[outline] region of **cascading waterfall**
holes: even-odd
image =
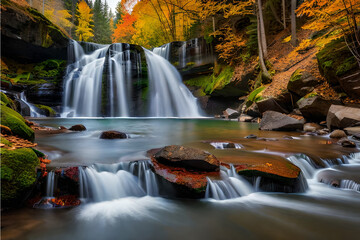
[[[20,99],[23,103],[29,107],[30,111],[30,117],[45,117],[45,116],[39,113],[37,108],[32,104],[28,102],[24,92],[21,92],[20,95]]]
[[[228,199],[235,198],[248,195],[255,191],[253,188],[247,181],[237,174],[235,168],[231,164],[230,169],[222,168],[221,171],[222,180],[212,180],[209,178],[207,178],[208,184],[206,189],[205,198],[212,198],[218,200],[223,200]]]
[[[211,145],[216,149],[222,149],[231,148],[240,149],[244,147],[241,144],[235,143],[234,142],[233,147],[230,147],[229,144],[233,145],[231,143],[225,142],[211,142],[210,145]]]
[[[159,47],[154,48],[153,51],[156,54],[166,59],[167,60],[171,59],[170,58],[170,53],[171,43],[166,43],[168,44],[165,44]]]
[[[55,173],[52,171],[50,171],[47,176],[46,191],[46,197],[54,197],[55,181]]]
[[[91,43],[79,43],[71,40],[69,48],[69,63],[64,83],[64,108],[62,117],[97,117],[101,116],[116,117],[200,117],[198,106],[195,98],[182,82],[180,74],[167,60],[145,49],[145,56],[141,49],[132,45],[119,43],[108,45],[100,45]],[[169,56],[169,46],[155,50],[164,55]],[[148,68],[148,73],[143,71],[145,62]]]
[[[138,162],[124,163],[108,165],[98,164],[84,168],[79,167],[79,174],[80,196],[81,198],[96,202],[105,201],[121,198],[132,196],[141,197],[147,195],[154,196],[158,196],[158,186],[155,175],[150,168],[150,163],[147,161],[140,161]]]

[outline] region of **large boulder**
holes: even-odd
[[[182,167],[186,169],[194,170],[207,171],[218,171],[219,169],[220,163],[215,156],[205,151],[193,148],[176,145],[171,145],[163,148],[154,155],[154,157],[157,161],[166,165]]]
[[[229,108],[227,108],[224,112],[223,110],[223,114],[226,118],[233,119],[234,119],[240,116],[240,113],[237,111],[233,109]]]
[[[314,123],[305,123],[304,125],[304,129],[302,129],[306,132],[315,132],[324,128],[318,124]]]
[[[67,56],[67,46],[69,38],[55,25],[35,9],[25,5],[26,4],[21,5],[9,0],[1,0],[1,47],[2,57],[8,57],[23,62],[21,63],[32,62],[40,62],[49,59],[61,59],[66,60]]]
[[[303,98],[298,101],[297,104],[299,107],[299,109],[305,119],[308,121],[320,122],[326,119],[327,114],[330,107],[332,103],[332,101],[328,101],[318,96],[314,96],[307,98]]]
[[[0,150],[1,156],[1,201],[5,207],[10,205],[13,206],[19,204],[23,199],[30,188],[36,181],[36,173],[35,169],[39,164],[39,160],[37,156],[33,150],[28,148],[22,148],[14,150],[9,150],[1,148]]]
[[[341,78],[339,78],[339,81],[340,85],[346,94],[355,99],[358,99],[360,95],[360,71],[356,71],[358,72],[352,73]]]
[[[85,131],[86,129],[86,127],[85,126],[81,124],[76,124],[78,125],[74,125],[69,128],[69,130],[74,131]]]
[[[260,125],[260,129],[263,130],[272,130],[287,131],[302,130],[303,128],[304,122],[303,118],[302,120],[297,119],[281,113],[273,111],[267,111],[263,114],[263,118],[261,120]]]
[[[328,128],[339,128],[341,129],[354,126],[360,124],[360,108],[348,107],[337,105],[331,105],[328,112],[326,120]]]
[[[287,88],[289,91],[294,93],[301,97],[302,97],[309,93],[313,91],[315,86],[319,83],[317,79],[310,73],[306,71],[301,69],[297,69],[292,75],[288,83]]]
[[[34,132],[30,127],[26,125],[25,120],[21,115],[12,109],[5,106],[1,106],[1,124],[10,128],[13,134],[18,136],[18,137],[32,141],[34,140]]]
[[[100,139],[124,139],[128,138],[126,133],[121,132],[112,130],[108,131],[101,132],[103,133],[100,135]]]
[[[287,113],[288,115],[289,111],[288,110],[284,108],[279,104],[275,98],[269,98],[261,100],[256,103],[259,111],[262,114],[267,111],[273,111],[283,113]]]

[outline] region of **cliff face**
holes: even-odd
[[[22,5],[20,5],[9,0],[1,0],[1,51],[3,57],[10,58],[22,63],[29,63],[40,62],[49,59],[66,59],[67,55],[67,50],[68,38],[57,26],[52,23],[35,9]]]

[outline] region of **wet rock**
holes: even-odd
[[[300,99],[297,103],[299,107],[299,109],[303,116],[307,121],[319,122],[325,120],[332,102],[325,100],[318,96],[314,96],[312,97]]]
[[[60,125],[59,130],[66,130],[67,128],[63,126],[61,126]]]
[[[356,133],[358,134],[355,134],[351,137],[356,140],[360,140],[360,133]]]
[[[284,114],[272,111],[268,111],[263,114],[263,117],[260,123],[260,129],[263,130],[275,130],[273,131],[279,130],[283,131],[288,130],[286,131],[303,130],[304,120],[300,120],[296,119]]]
[[[290,140],[295,139],[291,136],[286,135],[282,137],[283,139]]]
[[[339,78],[339,81],[340,85],[346,94],[347,94],[353,98],[357,99],[360,95],[360,71],[357,71],[357,72],[349,74],[349,75]]]
[[[254,118],[250,116],[245,114],[241,114],[239,118],[238,119],[239,122],[251,122]]]
[[[322,129],[315,132],[319,135],[325,135],[329,133],[329,131]]]
[[[251,139],[255,139],[258,137],[256,135],[252,134],[249,135],[244,138]]]
[[[85,131],[86,129],[86,127],[85,126],[81,124],[76,124],[78,125],[73,125],[73,126],[69,128],[69,130],[74,131]]]
[[[323,127],[322,128],[319,124],[313,123],[305,123],[304,126],[304,131],[307,132],[315,132],[322,129]]]
[[[360,127],[347,127],[349,128],[344,128],[344,131],[349,135],[356,135],[360,136]]]
[[[316,174],[316,177],[317,181],[336,187],[348,188],[350,188],[346,186],[346,182],[352,181],[350,182],[356,183],[360,185],[360,175],[358,174],[360,170],[360,167],[352,165],[353,166],[345,165],[340,165],[338,166],[334,166],[331,168],[324,169],[320,171]]]
[[[100,135],[100,139],[124,139],[129,138],[126,136],[128,135],[122,132],[116,131],[111,130],[113,131],[106,131],[102,132],[101,137]]]
[[[256,103],[258,107],[260,113],[262,114],[267,111],[273,111],[277,112],[284,113],[288,114],[289,112],[288,110],[284,108],[277,102],[275,98],[269,98],[267,99],[266,99],[259,101]]]
[[[261,117],[261,113],[259,111],[258,107],[256,103],[254,103],[249,107],[247,108],[245,112],[246,114],[255,118],[257,117]]]
[[[347,107],[338,105],[331,105],[328,112],[326,122],[327,120],[327,127],[330,128],[339,128],[341,129],[354,126],[355,125],[360,123],[360,108]]]
[[[313,91],[315,86],[319,83],[317,79],[310,73],[306,71],[301,69],[297,69],[292,75],[289,82],[288,83],[287,88],[289,91],[294,93],[301,97],[302,97],[309,93]]]
[[[337,142],[340,145],[344,147],[352,148],[356,148],[356,144],[352,141],[351,141],[346,137],[342,138]]]
[[[228,108],[224,111],[223,112],[223,116],[224,114],[225,118],[234,119],[239,117],[240,115],[241,114],[237,111],[233,109],[229,108]]]
[[[198,149],[187,147],[175,145],[170,145],[172,146],[167,146],[163,148],[153,156],[157,161],[163,164],[170,166],[182,167],[186,169],[194,170],[209,171],[219,171],[220,162],[216,158],[215,156],[207,152]]]
[[[332,138],[340,138],[347,137],[346,133],[344,131],[340,130],[334,130],[330,135],[329,137]]]
[[[257,140],[262,141],[278,141],[278,139],[274,138],[266,138],[261,137],[257,138]]]

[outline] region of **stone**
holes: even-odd
[[[319,81],[310,73],[306,71],[301,69],[297,69],[292,75],[289,82],[288,83],[287,88],[289,91],[294,93],[301,97],[305,96],[307,94],[312,92],[313,91],[315,86],[319,84]]]
[[[312,123],[305,123],[304,125],[304,129],[302,129],[306,132],[315,132],[322,129],[324,128],[319,125],[320,124]]]
[[[291,136],[285,135],[281,138],[288,140],[290,140],[295,139]]]
[[[272,111],[266,111],[263,115],[263,117],[260,123],[260,129],[263,130],[272,130],[277,131],[275,130],[284,131],[288,131],[303,130],[304,120],[300,120],[296,119],[284,114]]]
[[[356,71],[358,72],[352,73],[350,74],[341,78],[339,78],[339,81],[340,85],[346,94],[355,99],[359,98],[360,94],[360,71]]]
[[[172,166],[181,167],[192,170],[209,171],[219,171],[220,163],[215,156],[205,151],[193,148],[176,145],[171,145],[163,148],[154,155],[154,158],[159,162],[168,166]]]
[[[276,100],[275,98],[269,98],[256,102],[257,105],[260,113],[262,114],[266,111],[275,111],[277,112],[284,113],[288,114],[289,112],[289,111],[285,109],[281,106],[279,104]]]
[[[358,140],[360,141],[360,133],[356,133],[358,134],[354,134],[352,137],[353,139]]]
[[[346,133],[344,131],[340,130],[335,130],[330,134],[330,138],[340,138],[347,137]]]
[[[340,145],[344,147],[352,148],[356,148],[356,144],[352,141],[351,141],[346,137],[342,138],[337,142]]]
[[[252,134],[249,135],[244,138],[251,139],[255,139],[258,137],[256,135]]]
[[[227,108],[224,112],[223,110],[223,114],[226,118],[233,119],[238,118],[240,115],[241,114],[237,111],[233,109],[229,108]]]
[[[261,113],[259,111],[258,107],[256,103],[252,103],[252,105],[251,105],[246,109],[245,114],[246,114],[255,118],[257,117],[261,117]]]
[[[73,125],[73,126],[69,128],[69,130],[74,131],[85,131],[86,129],[86,127],[85,126],[81,124],[76,124],[78,125]]]
[[[349,128],[344,128],[344,131],[349,135],[360,135],[360,127],[347,127]]]
[[[250,116],[245,114],[241,114],[238,119],[239,122],[251,122],[254,118]]]
[[[332,102],[330,101],[325,100],[318,96],[314,96],[312,97],[300,99],[297,103],[298,106],[300,111],[303,116],[307,121],[318,122],[325,120]]]
[[[331,105],[328,112],[326,120],[327,122],[327,126],[329,129],[332,128],[338,128],[342,129],[353,126],[360,123],[360,108],[348,107],[337,105]]]
[[[128,138],[127,134],[126,134],[122,132],[112,130],[110,131],[106,131],[102,132],[101,136],[100,134],[100,139],[124,139]]]
[[[329,133],[329,132],[323,129],[322,129],[315,132],[319,135],[325,135]]]

